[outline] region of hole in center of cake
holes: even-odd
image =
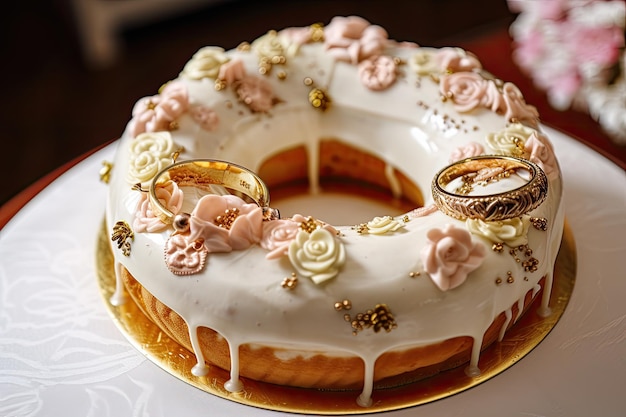
[[[313,159],[304,146],[295,147],[281,152],[265,160],[257,171],[270,190],[271,206],[280,210],[282,217],[290,217],[296,214],[311,216],[334,225],[353,225],[368,221],[377,216],[397,216],[423,205],[423,197],[420,189],[404,174],[390,164],[374,154],[361,150],[334,138],[320,140],[319,153]]]

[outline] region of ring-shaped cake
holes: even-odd
[[[541,297],[540,314],[548,315],[554,265],[560,244],[564,221],[560,172],[550,141],[541,130],[536,109],[525,102],[518,88],[487,73],[473,54],[457,48],[434,49],[389,39],[386,30],[355,16],[334,18],[329,24],[275,31],[230,51],[208,46],[193,56],[176,79],[166,83],[156,95],[138,101],[110,170],[106,221],[113,247],[117,288],[110,302],[121,305],[128,293],[151,320],[197,357],[193,373],[202,376],[210,365],[230,370],[226,389],[236,392],[245,388],[240,377],[284,385],[332,390],[356,389],[355,400],[365,408],[371,403],[375,387],[403,384],[464,363],[470,376],[480,375],[480,350],[501,338],[535,297]],[[383,213],[365,222],[337,226],[303,213],[281,213],[266,206],[262,192],[248,189],[258,179],[270,192],[304,184],[312,195],[338,184],[346,189],[364,185],[412,208],[400,214]],[[492,161],[514,159],[523,163],[511,169],[463,169],[463,184],[449,194],[471,200],[474,187],[493,188],[488,194],[510,193],[545,176],[545,186],[526,209],[516,205],[515,215],[483,220],[477,216],[452,216],[430,195],[433,180],[446,166],[488,154]],[[230,173],[232,168],[200,166],[200,175],[175,174],[176,168],[189,168],[196,159],[221,161],[229,167],[242,167],[248,177],[241,182],[215,181],[215,173]],[[530,180],[524,167],[538,168]]]

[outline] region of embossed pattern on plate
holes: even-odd
[[[229,379],[229,373],[212,365],[207,376],[197,377],[189,372],[195,364],[195,355],[172,340],[144,315],[130,297],[127,303],[117,308],[108,302],[115,288],[115,276],[109,238],[103,225],[98,237],[96,256],[98,283],[106,305],[116,325],[130,342],[152,362],[179,379],[213,395],[243,404],[271,410],[308,414],[329,415],[353,415],[395,410],[423,404],[445,398],[473,387],[497,375],[512,366],[525,356],[543,340],[556,324],[564,312],[572,293],[576,277],[576,250],[573,234],[566,222],[559,253],[556,262],[550,305],[553,313],[548,317],[541,317],[536,313],[541,298],[536,296],[528,310],[506,334],[503,340],[492,345],[481,354],[479,365],[482,373],[476,377],[468,377],[461,366],[424,380],[395,388],[379,389],[374,392],[372,406],[367,408],[360,407],[356,402],[359,391],[324,391],[280,386],[244,379],[244,391],[237,393],[227,392],[222,385]]]

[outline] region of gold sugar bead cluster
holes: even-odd
[[[282,282],[281,284],[282,288],[286,289],[291,290],[295,289],[298,283],[298,279],[295,273],[292,273],[290,277],[285,277]]]
[[[368,310],[364,313],[359,313],[352,317],[347,314],[343,318],[350,323],[353,331],[352,330],[353,335],[357,335],[361,331],[365,329],[372,328],[377,333],[384,329],[387,333],[396,328],[397,328],[397,324],[393,315],[386,304],[378,304],[372,309]]]
[[[214,223],[218,226],[224,228],[228,230],[231,228],[233,223],[239,215],[240,213],[238,208],[233,208],[225,210],[224,214],[220,215],[215,218]]]
[[[321,224],[314,218],[310,216],[309,216],[304,220],[306,221],[301,222],[299,227],[304,231],[310,233],[311,233],[315,230],[321,227]]]

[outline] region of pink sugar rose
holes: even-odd
[[[450,163],[462,160],[468,158],[481,155],[484,153],[484,149],[482,145],[475,142],[471,142],[463,146],[457,147],[451,154],[449,160]]]
[[[380,91],[385,89],[392,85],[396,80],[396,64],[392,58],[388,56],[382,55],[380,56],[367,58],[359,63],[358,68],[358,74],[362,83],[371,90]]]
[[[287,254],[290,244],[295,238],[300,228],[300,224],[292,220],[288,219],[282,220],[278,220],[268,221],[263,223],[263,234],[259,245],[270,252],[266,256],[267,259],[277,259]]]
[[[263,213],[261,208],[255,204],[246,203],[243,199],[232,195],[216,195],[210,194],[200,198],[191,214],[190,223],[190,240],[196,240],[202,238],[209,252],[229,252],[233,250],[243,250],[260,241],[262,234]],[[231,214],[237,211],[230,220],[221,226],[217,220],[219,216],[227,217],[227,209]]]
[[[465,229],[455,227],[447,224],[443,229],[432,229],[427,232],[427,245],[420,251],[425,270],[439,289],[446,291],[457,287],[465,281],[469,273],[478,268],[481,264],[486,255],[486,250],[483,244],[473,242],[470,233]]]
[[[386,45],[388,41],[388,34],[382,27],[370,24],[367,20],[357,16],[344,17],[338,16],[333,18],[324,31],[325,45],[330,54],[340,61],[344,61],[356,64],[366,58],[383,54]]]
[[[245,77],[235,82],[234,87],[237,95],[242,102],[253,112],[268,112],[278,100],[273,93],[271,84],[266,80],[257,76],[245,76]]]
[[[176,234],[171,236],[166,242],[164,250],[165,256],[165,261],[168,268],[171,272],[177,275],[188,275],[196,273],[203,269],[207,258],[208,252],[207,248],[203,245],[201,240],[197,241],[189,240],[185,235]]]
[[[246,72],[244,64],[241,59],[233,59],[225,63],[220,66],[218,74],[218,79],[226,83],[226,85],[233,85],[237,81],[241,80],[246,76]]]
[[[460,112],[468,112],[478,107],[487,107],[494,111],[498,111],[502,105],[502,98],[495,85],[492,81],[485,80],[480,74],[473,72],[457,72],[441,77],[440,83],[440,91],[445,97],[449,98],[453,101],[455,109]]]
[[[155,216],[147,192],[142,192],[133,223],[133,227],[135,231],[141,233],[146,232],[150,233],[163,231],[168,227],[167,224],[163,223],[159,217]],[[161,204],[176,215],[180,210],[183,202],[183,193],[174,181],[167,181],[166,183],[158,184],[155,190],[157,198]]]
[[[537,109],[533,106],[526,104],[522,94],[518,87],[512,83],[508,82],[503,85],[502,94],[506,107],[506,111],[505,118],[509,121],[515,120],[521,122],[525,122],[529,124],[533,127],[537,125],[539,115]]]
[[[208,131],[212,131],[216,130],[219,124],[219,117],[216,111],[212,109],[205,106],[194,106],[190,109],[190,113],[193,119],[199,124],[201,128]]]
[[[476,56],[459,48],[446,47],[438,50],[435,54],[434,58],[438,66],[442,71],[457,72],[467,72],[476,69],[481,69],[482,65]]]
[[[145,132],[152,132],[169,130],[170,124],[183,114],[187,109],[189,102],[187,89],[183,83],[179,81],[172,81],[165,86],[160,94],[140,101],[134,107],[132,112],[133,116],[131,128],[133,137]]]
[[[525,152],[528,156],[528,159],[538,165],[546,174],[549,179],[555,179],[559,174],[559,169],[557,159],[556,159],[552,145],[546,136],[540,133],[535,132],[526,140],[524,148]]]

